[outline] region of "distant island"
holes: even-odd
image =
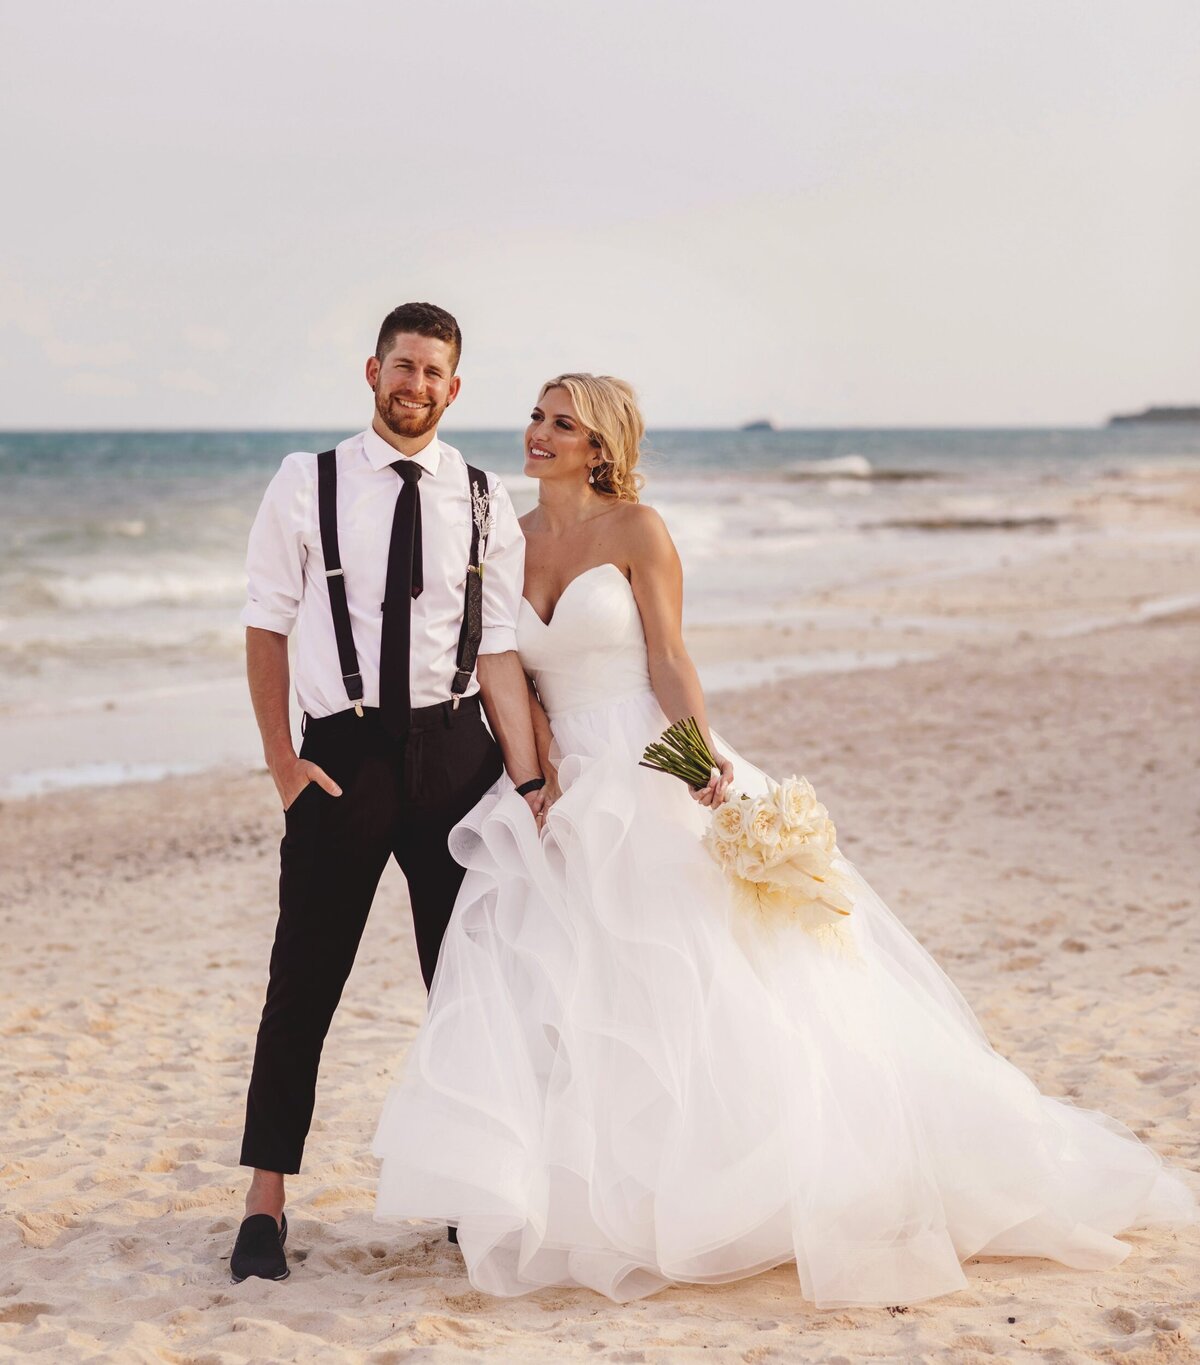
[[[1200,406],[1151,406],[1138,413],[1112,415],[1109,419],[1108,425],[1115,425],[1149,423],[1200,423]]]
[[[777,429],[772,420],[766,418],[751,421],[743,424],[740,430],[744,432],[771,432]]]

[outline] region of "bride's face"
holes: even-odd
[[[602,450],[578,420],[568,391],[560,386],[546,391],[532,411],[530,421],[525,433],[525,474],[533,478],[571,482],[586,482],[591,468],[602,461]]]

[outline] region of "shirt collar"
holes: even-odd
[[[406,457],[382,438],[374,429],[369,427],[363,434],[363,448],[372,469],[378,471],[388,467],[398,459],[409,458],[415,461],[429,476],[436,477],[441,459],[440,443],[435,430],[427,445],[414,455]]]

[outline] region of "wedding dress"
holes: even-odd
[[[472,1285],[492,1295],[515,1295],[548,1285],[581,1284],[619,1301],[647,1295],[672,1282],[723,1282],[794,1260],[803,1295],[819,1306],[907,1303],[952,1292],[967,1284],[959,1262],[974,1255],[1037,1256],[1093,1271],[1120,1262],[1130,1248],[1114,1236],[1124,1228],[1195,1220],[1195,1199],[1157,1156],[1114,1119],[1041,1095],[1029,1079],[992,1049],[968,1006],[940,968],[848,864],[855,905],[840,944],[793,926],[765,927],[734,906],[724,876],[699,842],[709,816],[676,780],[637,766],[643,750],[668,724],[650,688],[644,635],[630,585],[614,564],[589,569],[566,588],[548,625],[523,603],[518,647],[552,721],[562,792],[542,835],[506,777],[451,834],[452,853],[468,869],[442,949],[426,1018],[384,1107],[373,1149],[382,1160],[376,1217],[454,1223]],[[765,790],[766,777],[719,740],[741,790]]]

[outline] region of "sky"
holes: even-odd
[[[762,416],[789,425],[1088,425],[1151,402],[1200,403],[1200,8],[1193,0],[740,0],[468,0],[418,6],[406,0],[208,0],[202,5],[156,0],[0,0],[0,375],[0,428],[359,428],[371,410],[362,370],[385,312],[411,298],[450,308],[464,330],[463,390],[446,428],[519,427],[543,379],[568,368],[620,374],[639,389],[651,426],[729,426]]]

